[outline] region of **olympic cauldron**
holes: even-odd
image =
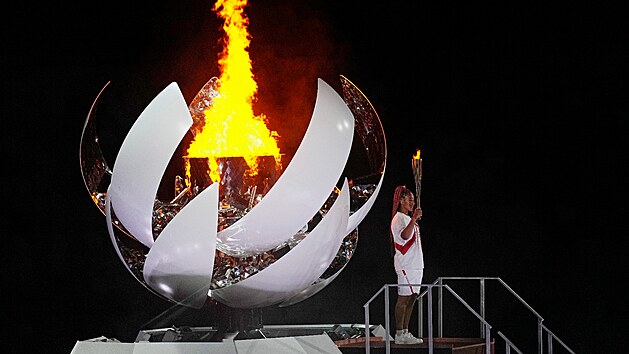
[[[207,301],[217,301],[233,308],[259,308],[273,305],[288,306],[312,297],[335,279],[348,263],[357,246],[359,225],[372,207],[381,187],[386,165],[386,140],[378,115],[364,94],[345,77],[340,76],[343,98],[323,80],[318,79],[318,90],[313,115],[299,148],[286,168],[268,167],[263,182],[242,176],[242,162],[237,158],[220,158],[218,170],[222,178],[216,184],[199,173],[193,183],[184,184],[180,174],[174,180],[176,198],[164,201],[158,195],[158,189],[171,159],[182,139],[197,126],[200,112],[210,106],[216,94],[216,77],[209,80],[188,107],[177,84],[172,82],[144,109],[125,137],[111,171],[102,153],[97,134],[95,112],[108,83],[97,96],[87,117],[81,137],[80,152],[81,173],[92,200],[105,216],[110,237],[120,259],[133,276],[150,291],[162,298],[186,307],[201,308]],[[342,176],[349,159],[355,154],[352,147],[354,136],[359,137],[364,154],[360,161],[367,172],[356,176]]]

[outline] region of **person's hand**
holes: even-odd
[[[419,207],[414,210],[412,217],[415,221],[420,220],[421,220],[422,216],[422,209]]]

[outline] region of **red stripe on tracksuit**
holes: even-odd
[[[416,237],[416,233],[414,233],[412,237],[403,245],[401,245],[395,242],[394,243],[395,248],[403,254],[403,255],[406,254],[414,242]]]

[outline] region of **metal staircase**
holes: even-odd
[[[423,350],[413,352],[420,352],[435,353],[435,342],[443,342],[444,336],[444,324],[455,319],[446,318],[446,299],[454,299],[448,305],[458,303],[480,324],[480,338],[484,341],[483,350],[485,354],[494,354],[496,340],[504,345],[504,353],[508,354],[515,353],[523,354],[514,341],[496,327],[488,322],[487,311],[490,307],[487,301],[487,285],[491,282],[497,283],[499,289],[503,289],[508,297],[523,305],[525,310],[532,314],[536,320],[537,326],[530,329],[536,331],[537,341],[536,349],[537,354],[554,354],[554,345],[558,344],[559,353],[575,353],[548,328],[543,323],[543,318],[510,287],[498,277],[440,277],[430,284],[410,284],[414,286],[422,286],[425,290],[420,293],[416,306],[418,313],[418,335],[427,339],[424,344],[417,346]],[[391,288],[395,289],[400,286],[409,286],[405,284],[385,284],[363,305],[365,317],[365,352],[369,354],[372,346],[369,333],[370,313],[370,305],[383,293],[384,301],[384,319],[386,333],[393,333],[389,327],[391,322],[390,314],[391,306],[390,298]],[[478,289],[477,293],[479,304],[475,310],[463,297],[452,289],[453,283],[471,282],[478,283]],[[391,341],[384,339],[384,353],[391,354]],[[433,324],[435,310],[437,314],[436,335]],[[424,322],[426,323],[427,332],[424,337]],[[436,290],[436,305],[434,300]],[[495,307],[501,304],[491,304]],[[427,312],[425,317],[423,311]]]

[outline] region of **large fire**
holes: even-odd
[[[220,94],[213,99],[211,107],[204,111],[205,121],[201,131],[196,134],[187,152],[188,158],[208,158],[210,177],[214,182],[220,181],[220,172],[218,168],[218,159],[224,157],[243,157],[249,168],[246,174],[257,175],[257,156],[273,156],[277,164],[281,165],[281,157],[277,142],[278,134],[266,127],[266,118],[264,114],[255,115],[252,107],[258,88],[252,72],[252,63],[248,52],[250,37],[247,27],[249,22],[244,13],[244,8],[247,4],[247,0],[218,0],[212,9],[224,20],[223,50],[219,55],[220,85],[217,90]],[[186,166],[187,173],[189,178],[189,166]]]

